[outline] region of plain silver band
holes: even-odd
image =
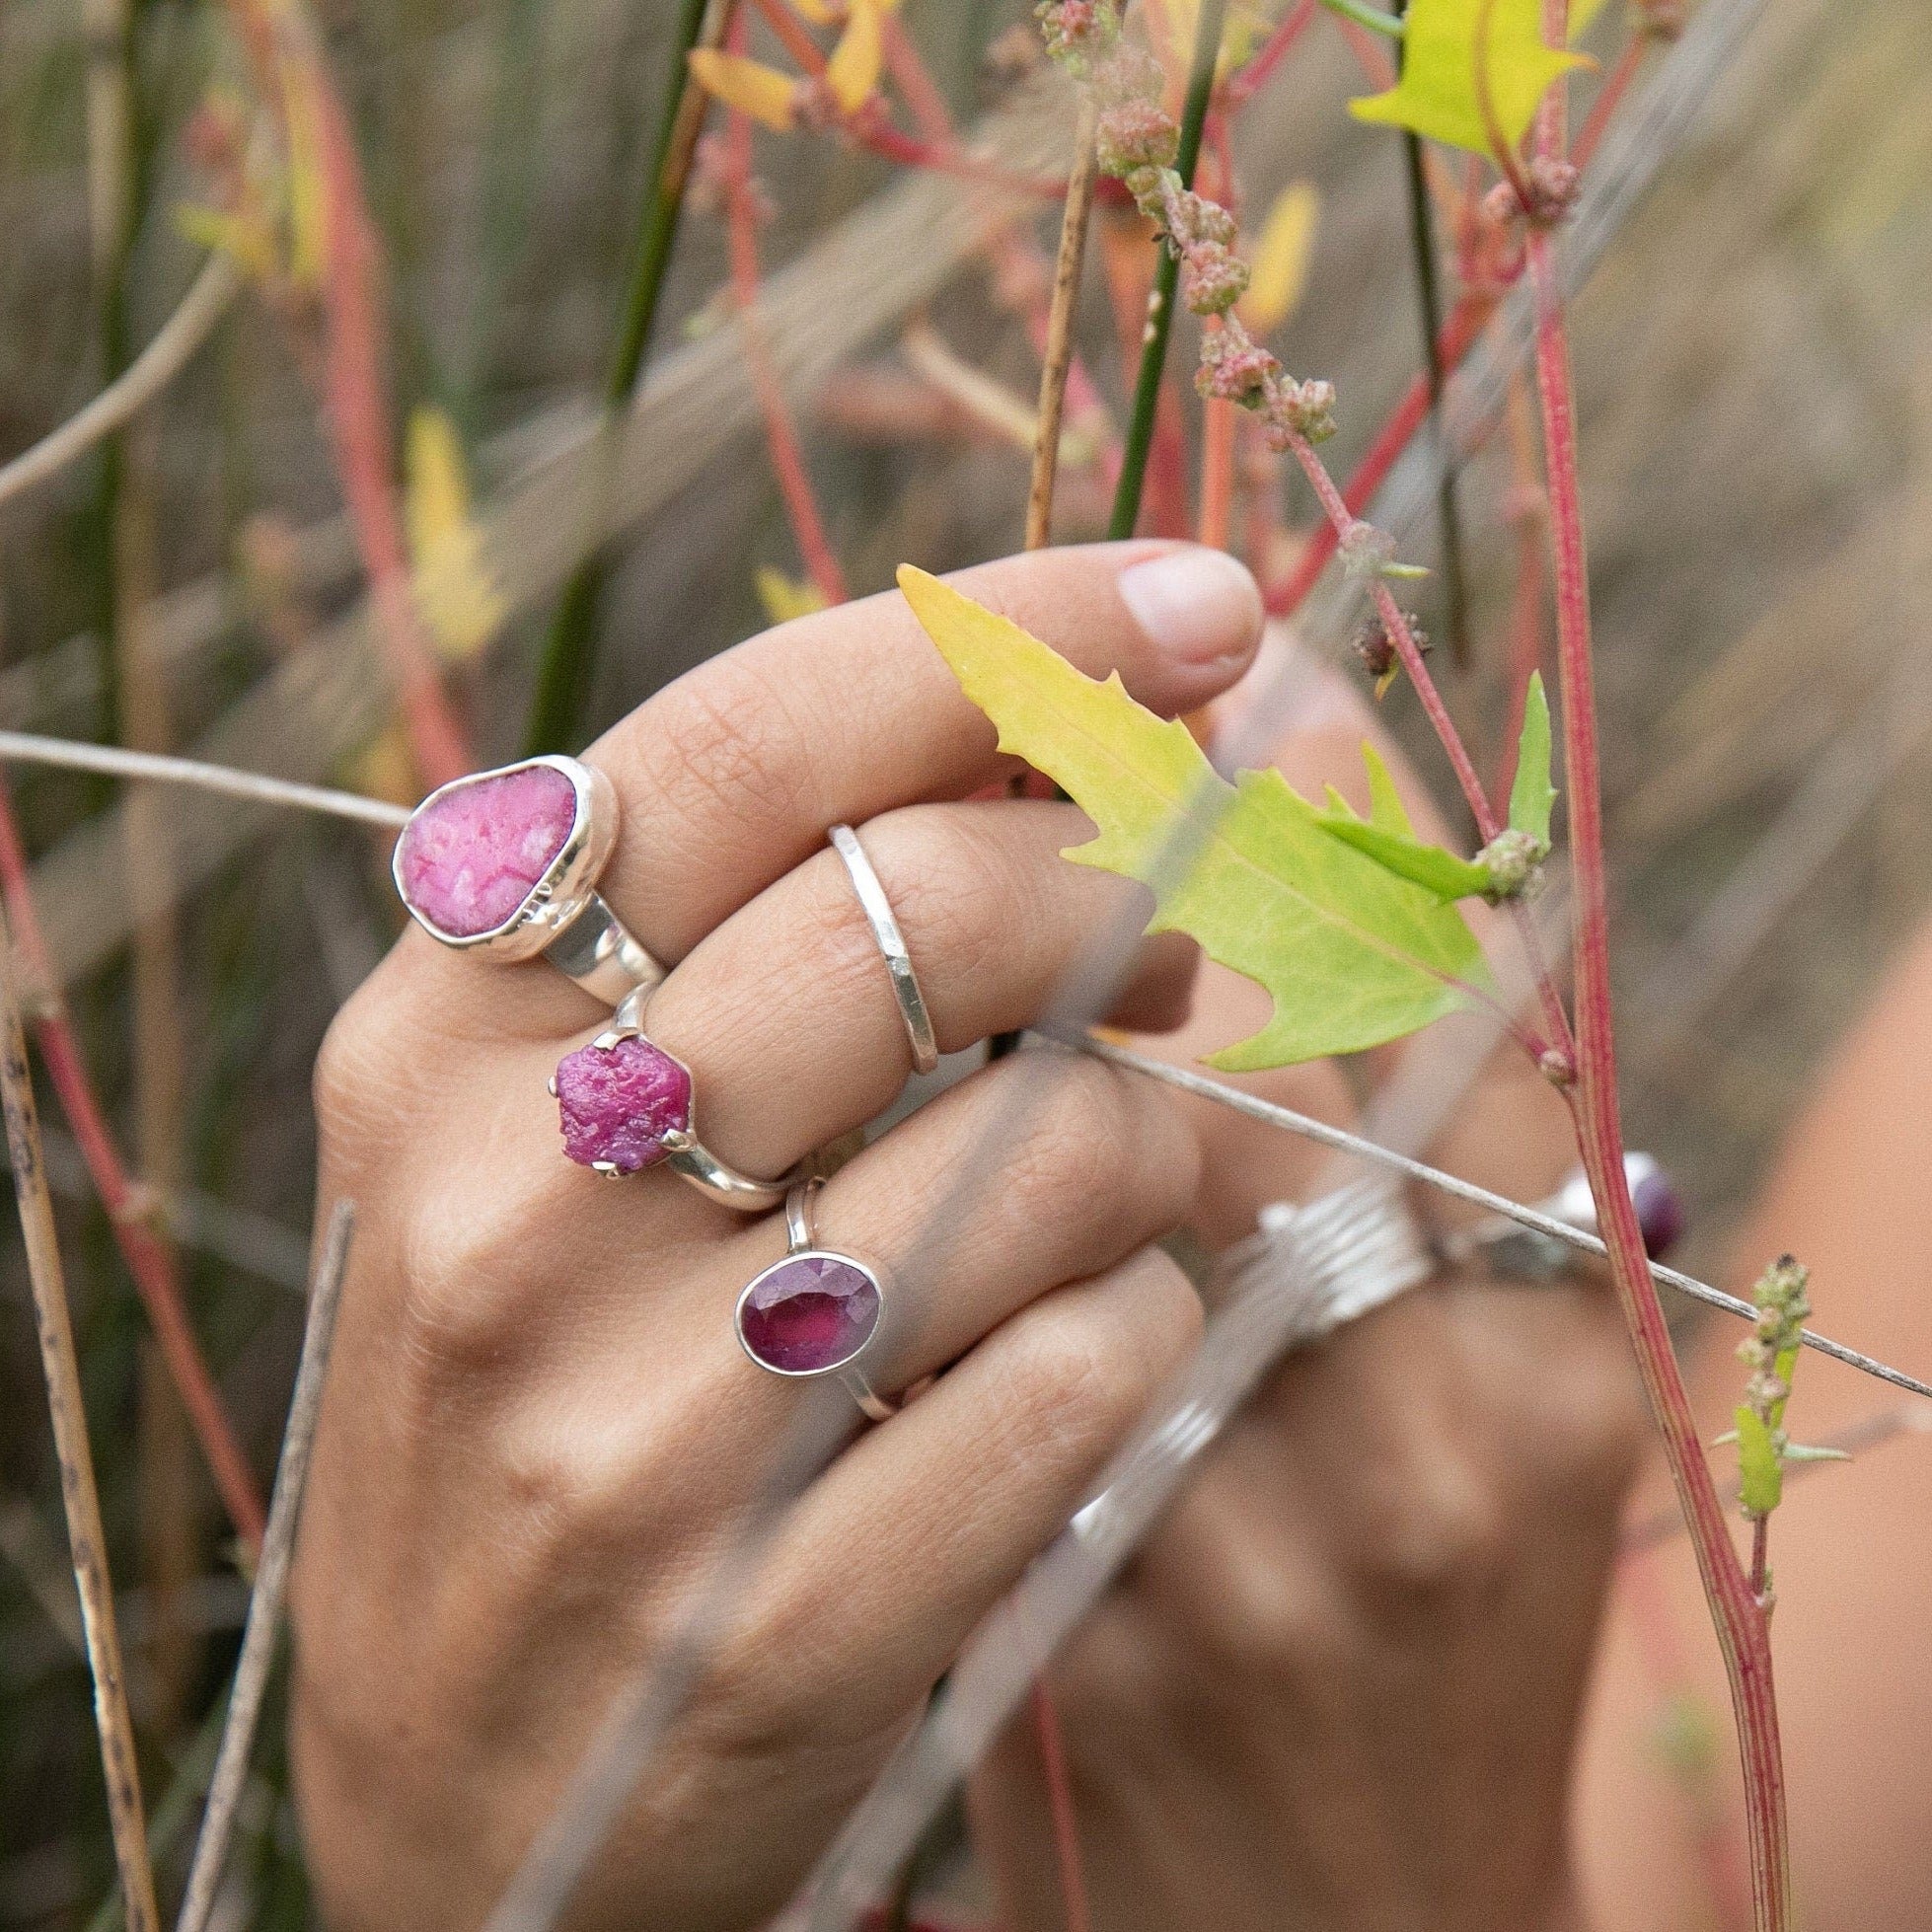
[[[829,838],[847,867],[858,899],[886,964],[893,992],[912,1050],[915,1073],[931,1073],[938,1061],[935,1035],[902,932],[882,885],[851,825],[833,825]]]
[[[787,1182],[762,1182],[724,1163],[690,1133],[674,1133],[664,1136],[665,1165],[704,1194],[740,1213],[763,1213],[779,1205],[785,1197]]]
[[[582,909],[565,929],[544,949],[544,958],[599,1001],[615,1008],[633,992],[653,988],[665,977],[665,969],[632,935],[599,893],[592,891]]]
[[[817,1248],[814,1219],[814,1201],[823,1184],[821,1177],[811,1176],[792,1185],[785,1193],[784,1202],[788,1253],[794,1254]],[[880,1395],[855,1364],[850,1364],[835,1373],[866,1419],[876,1422],[886,1421],[899,1412],[901,1404]]]

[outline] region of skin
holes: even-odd
[[[660,1172],[612,1186],[559,1158],[544,1078],[601,1014],[557,974],[459,957],[412,930],[339,1017],[317,1070],[324,1200],[352,1196],[361,1218],[295,1575],[294,1760],[313,1868],[332,1925],[480,1924],[631,1669],[657,1656],[783,1439],[801,1392],[744,1363],[726,1314],[739,1286],[783,1248],[774,1218],[742,1221]],[[1606,1298],[1589,1285],[1535,1291],[1458,1279],[1422,1289],[1281,1369],[1056,1672],[1099,1923],[1549,1929],[1581,1923],[1564,1795],[1623,1501],[1642,1444],[1634,1375]],[[945,1373],[900,1416],[853,1436],[784,1521],[574,1911],[575,1924],[698,1928],[758,1925],[787,1897],[908,1728],[966,1634],[1060,1525],[1200,1330],[1199,1302],[1154,1239],[1185,1225],[1213,1245],[1319,1173],[1308,1151],[1225,1113],[1074,1057],[1028,1055],[983,1070],[888,1133],[831,1179],[818,1207],[822,1238],[879,1259],[922,1291],[881,1386]],[[1003,774],[991,734],[894,595],[817,615],[754,639],[660,694],[591,750],[626,806],[605,896],[673,972],[651,1004],[651,1034],[695,1070],[703,1136],[734,1165],[769,1175],[880,1113],[904,1084],[910,1056],[872,939],[824,833],[838,819],[861,826],[948,1051],[1024,1022],[1130,887],[1057,857],[1084,829],[1071,806],[968,796]],[[962,586],[1164,712],[1197,709],[1242,676],[1258,638],[1251,584],[1154,641],[1121,573],[1173,548],[1146,544],[1045,553],[963,573]],[[1534,1194],[1568,1162],[1560,1105],[1514,1062],[1478,1087],[1443,1156],[1479,1180]],[[1061,1924],[1030,1755],[1009,1743],[974,1788],[979,1834],[1011,1928]],[[1298,786],[1360,788],[1361,710],[1328,680],[1309,678],[1281,761]],[[1254,990],[1211,969],[1169,1053],[1184,1060],[1258,1023]],[[1149,1029],[1183,1019],[1192,962],[1153,948],[1116,1018]],[[992,1139],[1002,1152],[947,1243],[929,1239],[932,1186]],[[1323,1066],[1253,1077],[1257,1088],[1346,1121],[1356,1083]]]

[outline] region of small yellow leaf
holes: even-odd
[[[1521,142],[1547,88],[1569,69],[1592,64],[1585,55],[1549,48],[1541,38],[1541,0],[1416,0],[1407,14],[1402,77],[1394,89],[1349,102],[1351,112],[1361,119],[1393,124],[1438,141],[1483,155],[1491,154],[1494,143],[1478,81],[1479,63],[1497,129],[1512,150]]]
[[[790,0],[791,9],[812,24],[823,27],[843,26],[850,17],[851,7],[846,0]],[[890,14],[898,11],[902,0],[874,0],[882,13]],[[1596,0],[1597,5],[1602,4],[1602,0]]]
[[[691,73],[706,91],[726,106],[738,110],[778,132],[789,131],[793,127],[797,84],[791,76],[746,57],[701,48],[688,54]]]
[[[438,409],[420,408],[411,416],[408,430],[406,513],[418,609],[441,655],[455,661],[474,655],[495,632],[507,615],[507,606],[485,564],[482,533],[472,517],[468,482],[459,437],[448,416]]]
[[[421,790],[407,736],[401,725],[393,722],[346,762],[343,776],[348,789],[365,796],[410,807],[420,800]]]
[[[1279,326],[1298,308],[1303,291],[1319,206],[1318,192],[1310,183],[1298,180],[1284,188],[1272,206],[1253,249],[1250,283],[1238,309],[1242,320],[1255,335],[1264,335]]]
[[[879,0],[851,0],[846,28],[828,63],[825,79],[835,101],[846,114],[854,113],[871,97],[879,79],[883,57],[882,18]]]
[[[792,579],[773,567],[761,566],[755,571],[754,580],[756,591],[770,623],[779,625],[828,608],[825,596],[807,579]]]
[[[276,273],[278,265],[273,239],[261,223],[248,214],[225,211],[199,204],[178,205],[174,217],[178,231],[186,239],[210,252],[228,255],[247,274],[265,281]]]
[[[290,240],[289,278],[297,288],[309,291],[321,290],[327,273],[329,237],[328,190],[323,167],[319,116],[308,73],[291,64],[284,66],[284,94],[288,172],[288,207]]]

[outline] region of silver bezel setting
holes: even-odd
[[[763,1372],[789,1379],[810,1380],[829,1375],[853,1376],[855,1367],[881,1333],[887,1318],[888,1293],[884,1277],[877,1267],[847,1251],[814,1245],[788,1249],[786,1254],[760,1271],[741,1291],[734,1308],[734,1331],[745,1356]],[[758,1287],[777,1271],[798,1261],[822,1258],[858,1270],[871,1282],[879,1305],[869,1331],[850,1353],[836,1362],[805,1370],[778,1368],[753,1351],[743,1331],[743,1312]]]
[[[437,788],[419,803],[409,823],[453,793],[541,766],[556,770],[570,780],[575,796],[575,820],[560,850],[515,911],[497,927],[475,934],[453,934],[442,929],[412,902],[403,877],[402,856],[409,828],[407,824],[392,854],[392,875],[401,899],[414,921],[442,944],[459,950],[476,949],[506,961],[522,961],[541,955],[595,899],[595,888],[616,845],[620,807],[612,781],[602,773],[564,755],[546,754],[456,779]]]

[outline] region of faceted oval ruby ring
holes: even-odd
[[[632,936],[595,889],[616,842],[620,808],[607,776],[568,757],[547,755],[452,780],[428,795],[413,811],[395,848],[392,868],[399,894],[415,921],[446,946],[481,949],[506,961],[544,957],[613,1008],[635,989],[656,985],[664,969]]]
[[[898,1404],[878,1394],[864,1374],[859,1361],[882,1327],[886,1295],[879,1270],[852,1254],[818,1245],[813,1223],[813,1206],[822,1181],[812,1177],[790,1188],[785,1203],[788,1248],[785,1256],[754,1277],[738,1298],[735,1316],[736,1332],[746,1355],[767,1372],[796,1379],[837,1375],[867,1418],[882,1422],[897,1412]]]
[[[610,1028],[562,1059],[549,1084],[557,1102],[565,1154],[611,1179],[626,1176],[662,1163],[709,1196],[740,1212],[766,1212],[785,1198],[788,1181],[765,1182],[742,1173],[715,1156],[697,1137],[693,1078],[688,1067],[647,1038],[640,1019],[648,990],[640,989],[628,996],[617,1008]]]

